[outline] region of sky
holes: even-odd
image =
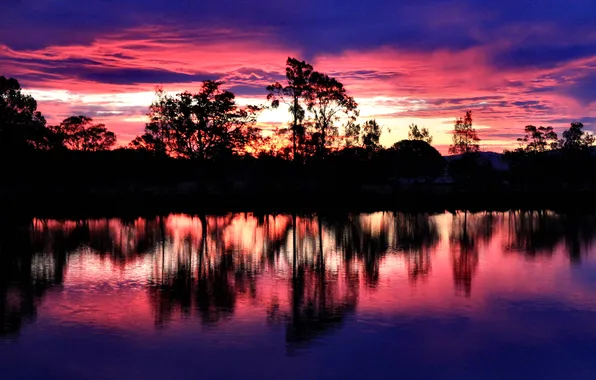
[[[481,0],[332,0],[274,1],[224,0],[212,1],[170,0],[2,0],[0,19],[0,75],[17,78],[27,93],[33,94],[50,125],[76,113],[90,116],[117,133],[121,145],[142,133],[156,85],[162,85],[167,92],[197,91],[202,80],[219,79],[237,95],[239,104],[266,104],[264,86],[283,79],[285,61],[289,56],[307,60],[317,70],[338,78],[359,104],[361,122],[373,118],[389,129],[380,142],[387,146],[406,137],[411,122],[430,129],[436,148],[446,153],[454,120],[471,108],[483,150],[498,151],[516,145],[515,139],[522,136],[525,124],[553,126],[558,133],[575,121],[582,121],[588,130],[596,132],[596,4],[591,0],[503,0],[492,2]],[[287,123],[290,117],[283,110],[263,112],[258,122],[267,129]]]

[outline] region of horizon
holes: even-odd
[[[339,7],[332,1],[323,2],[315,15],[303,11],[314,4],[303,2],[301,10],[281,3],[253,4],[224,1],[204,6],[193,4],[166,4],[155,1],[114,5],[92,0],[84,10],[74,2],[59,5],[14,3],[5,11],[6,20],[0,27],[0,74],[18,79],[26,93],[33,94],[49,124],[56,124],[68,116],[82,114],[104,124],[117,134],[120,146],[142,133],[156,84],[169,92],[196,91],[203,79],[222,79],[236,95],[239,104],[265,104],[266,85],[283,79],[286,57],[292,56],[309,61],[316,69],[340,80],[359,105],[359,123],[371,118],[392,130],[380,139],[384,147],[405,138],[411,122],[429,129],[434,138],[433,145],[444,155],[449,147],[454,120],[470,108],[474,113],[474,126],[481,140],[481,150],[497,152],[515,147],[525,125],[552,126],[558,134],[573,121],[583,122],[587,131],[596,131],[596,33],[592,25],[595,10],[581,3],[554,0],[539,9],[529,0],[502,2],[487,9],[478,0],[459,0],[446,3],[432,0],[413,6],[382,1],[372,8],[348,0]],[[290,116],[282,109],[262,113],[258,124],[265,128],[287,124]]]

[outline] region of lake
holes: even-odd
[[[311,378],[504,379],[596,379],[596,214],[558,214],[550,211],[516,212],[417,214],[382,212],[368,214],[278,215],[239,214],[74,220],[28,219],[3,221],[0,230],[0,379],[226,379]]]

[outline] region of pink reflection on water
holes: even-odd
[[[214,325],[220,330],[254,335],[268,326],[287,326],[289,339],[306,339],[353,314],[362,323],[382,324],[384,316],[466,316],[470,318],[507,318],[507,310],[494,310],[494,302],[534,300],[596,311],[596,297],[589,285],[574,277],[575,247],[581,247],[580,261],[585,267],[594,265],[590,220],[578,222],[578,235],[564,229],[571,221],[554,214],[497,213],[420,215],[376,213],[329,218],[303,215],[295,218],[295,232],[291,215],[263,216],[248,214],[196,217],[177,215],[147,220],[34,221],[32,236],[39,248],[31,264],[33,276],[57,276],[53,271],[61,271],[62,282],[44,295],[38,309],[39,318],[62,324],[84,324],[141,334],[157,327],[182,331],[191,325],[200,330]]]

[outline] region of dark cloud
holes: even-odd
[[[573,34],[574,39],[582,39],[586,30],[593,30],[594,9],[584,0],[550,0],[538,3],[534,0],[504,0],[487,5],[484,0],[429,0],[411,1],[373,0],[366,2],[355,0],[304,0],[298,3],[268,0],[259,1],[235,0],[204,1],[174,0],[166,2],[159,0],[130,0],[124,1],[88,0],[83,3],[75,0],[66,0],[58,2],[18,2],[8,8],[0,25],[1,42],[18,49],[30,49],[53,45],[88,43],[98,36],[115,31],[159,25],[185,33],[200,27],[205,30],[227,28],[242,31],[267,30],[274,40],[288,46],[301,48],[306,57],[322,52],[339,52],[348,49],[390,46],[417,51],[425,51],[441,49],[460,50],[484,45],[503,35],[503,31],[515,24],[523,31],[535,25],[549,24],[553,28],[528,37],[524,31],[523,48],[516,44],[510,52],[503,52],[495,58],[498,65],[545,65],[569,56],[582,56],[590,51],[591,41],[569,41],[564,45],[554,49],[545,49],[544,44],[558,38],[563,30]],[[509,33],[508,38],[514,38],[517,33]]]
[[[149,69],[121,68],[80,68],[75,74],[76,78],[92,81],[111,84],[129,84],[152,83],[187,83],[200,81],[217,79],[219,75],[209,74],[191,74],[177,73],[165,70]]]
[[[586,124],[596,124],[596,117],[581,117],[576,119],[562,118],[557,118],[548,120],[549,123],[556,124],[569,124],[573,122],[580,122]]]
[[[510,103],[512,104],[510,105],[528,110],[541,111],[547,111],[551,109],[551,107],[539,101],[514,101]]]
[[[596,55],[596,44],[593,42],[588,44],[562,46],[542,45],[536,45],[520,46],[495,54],[492,62],[496,67],[501,69],[508,68],[524,68],[528,67],[535,68],[547,68],[551,67],[581,58],[591,57]]]
[[[222,73],[197,73],[189,74],[157,69],[134,68],[109,67],[97,61],[81,58],[72,58],[57,60],[52,60],[16,58],[11,58],[12,65],[26,65],[37,68],[38,71],[19,76],[20,80],[24,83],[35,82],[41,82],[45,80],[61,78],[70,78],[101,83],[121,85],[125,84],[186,83],[217,79],[221,77]]]
[[[596,101],[596,73],[592,73],[586,76],[575,79],[574,83],[568,84],[570,85],[563,86],[562,91],[564,93],[575,99],[583,105],[588,105]]]
[[[260,96],[264,98],[267,92],[264,86],[260,86],[237,85],[239,86],[233,86],[228,89],[238,96]]]

